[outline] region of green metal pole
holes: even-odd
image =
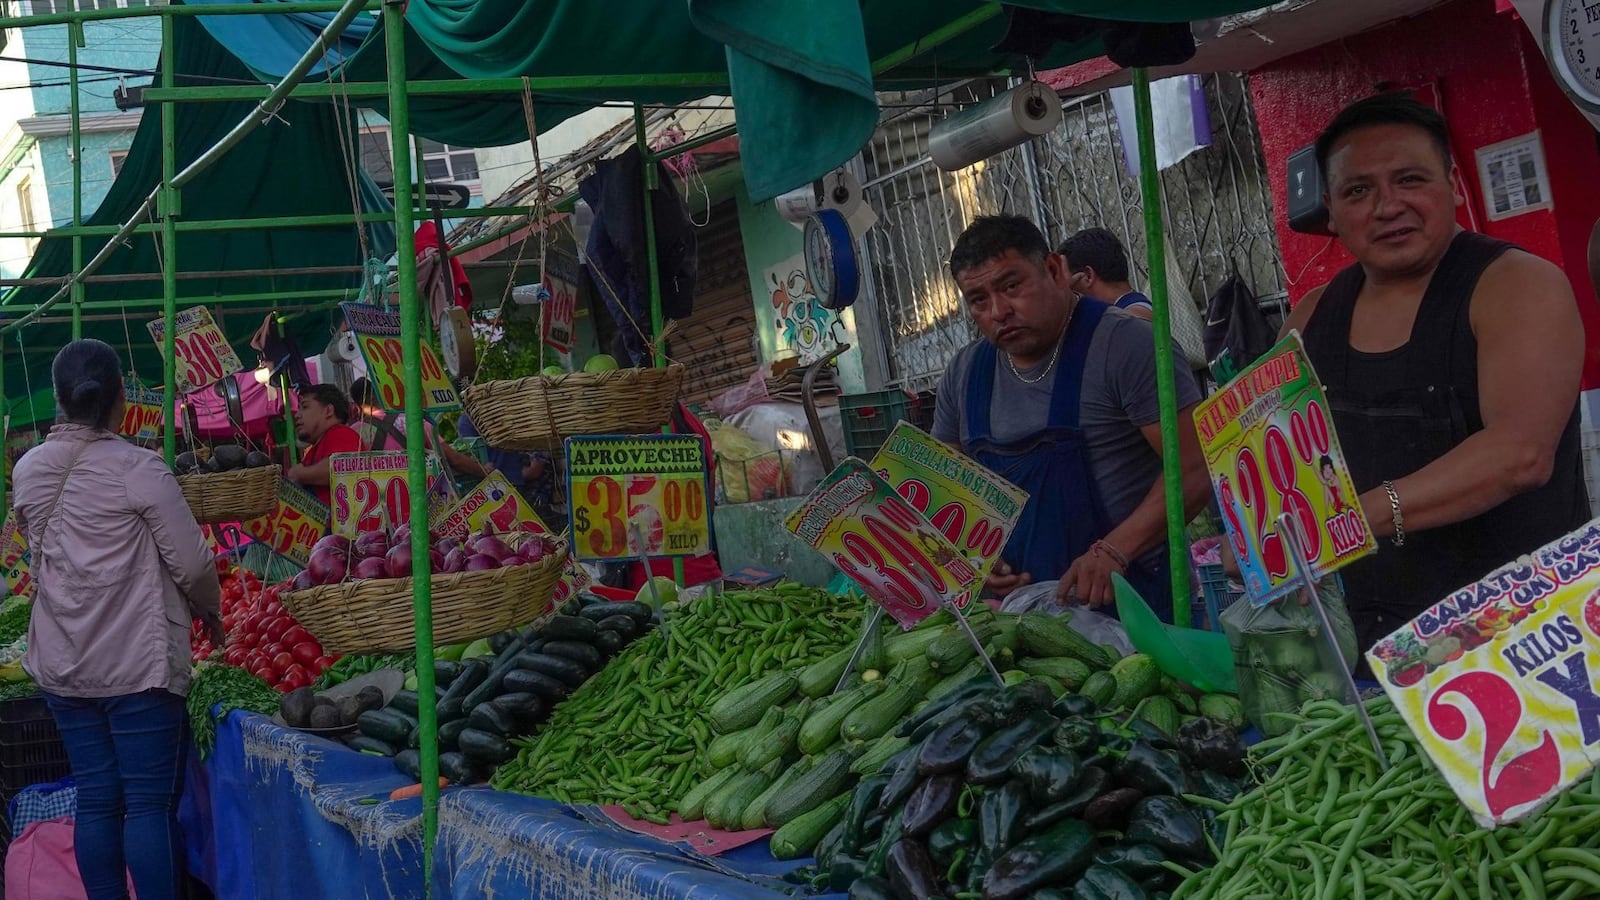
[[[190,5],[180,4],[152,6],[108,7],[57,13],[0,17],[0,29],[24,28],[115,19],[124,19],[160,16],[164,19],[177,16],[263,15],[257,4],[244,4],[230,3]],[[285,0],[272,8],[271,14],[283,14],[313,12],[334,12],[342,8],[344,0]]]
[[[1149,74],[1145,68],[1135,68],[1132,73],[1137,137],[1140,156],[1140,181],[1147,250],[1150,296],[1152,304],[1162,445],[1162,458],[1174,622],[1183,628],[1191,625],[1190,589],[1182,467],[1179,452],[1179,427],[1165,258],[1163,212],[1155,145]]]
[[[422,763],[424,880],[429,896],[439,801],[436,697],[435,692],[430,573],[426,457],[420,352],[422,312],[417,291],[414,205],[409,138],[409,112],[406,80],[403,5],[390,1],[382,8],[388,68],[388,111],[393,159],[394,199],[406,419],[411,425],[406,430],[411,508],[413,564],[413,589]]]
[[[83,198],[81,123],[79,91],[78,48],[85,45],[81,21],[68,24],[69,104],[69,136],[73,166],[72,227],[76,228],[82,226]],[[72,284],[71,296],[72,310],[72,339],[82,339],[82,307],[84,296],[84,285],[76,279]],[[83,263],[83,238],[75,235],[72,239],[72,272],[80,271]]]
[[[521,77],[420,80],[408,84],[408,93],[417,96],[472,96],[497,93],[512,94],[525,91],[626,91],[636,89],[695,88],[713,92],[729,88],[727,71],[717,72],[646,74],[530,76],[526,84]],[[142,96],[146,104],[181,102],[256,100],[266,93],[265,85],[225,85],[211,87],[151,88]],[[363,99],[384,97],[384,84],[362,82],[340,83],[318,82],[297,85],[286,95],[292,99],[321,99],[338,98]]]
[[[176,380],[176,342],[175,326],[177,291],[177,236],[175,221],[181,192],[172,184],[176,168],[176,107],[166,106],[161,108],[162,170],[162,184],[160,190],[161,239],[162,251],[161,256],[163,292],[163,361],[164,409],[163,452],[168,466],[173,465],[176,453],[176,410],[178,399]],[[162,18],[161,83],[169,87],[174,84],[174,19]],[[82,283],[75,278],[74,284]]]

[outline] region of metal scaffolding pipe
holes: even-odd
[[[335,12],[343,8],[345,0],[283,0],[274,4],[269,12],[257,4],[211,4],[142,6],[90,9],[67,12],[21,16],[0,17],[0,29],[25,28],[119,19],[159,16],[163,18],[223,15],[250,15]],[[377,10],[375,2],[367,8]]]

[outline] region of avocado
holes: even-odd
[[[362,710],[375,710],[383,708],[384,704],[383,690],[374,685],[368,685],[360,689],[355,696]]]
[[[316,704],[311,689],[307,687],[301,687],[285,695],[280,704],[280,713],[285,723],[294,728],[301,728],[309,724]]]
[[[246,451],[237,444],[222,444],[213,449],[213,459],[217,462],[219,471],[231,471],[245,467],[247,456]]]
[[[271,464],[271,458],[266,454],[260,451],[251,451],[245,456],[244,465],[247,468],[265,467]]]
[[[366,709],[358,696],[348,695],[339,699],[336,705],[341,725],[353,725],[361,713]]]
[[[338,709],[331,703],[326,706],[315,706],[311,713],[309,723],[310,727],[319,729],[334,728],[342,726]]]
[[[199,464],[195,454],[190,451],[186,451],[176,456],[173,463],[175,471],[180,474],[187,474],[193,471]]]
[[[220,463],[217,457],[213,455],[199,467],[199,471],[205,473],[215,473],[221,471]]]

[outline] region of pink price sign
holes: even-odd
[[[907,630],[947,604],[964,610],[976,592],[971,590],[980,580],[978,571],[939,530],[862,461],[851,457],[834,470],[786,520],[786,528],[826,557]]]

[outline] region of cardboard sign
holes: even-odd
[[[708,454],[704,441],[698,435],[574,436],[565,442],[574,554],[585,560],[635,559],[641,554],[652,557],[696,556],[711,551],[711,515]],[[635,547],[630,536],[630,526],[637,524],[646,546]]]
[[[33,593],[34,586],[29,569],[30,556],[25,535],[18,526],[14,510],[8,510],[4,526],[0,528],[0,571],[12,596],[27,597]]]
[[[552,252],[547,259],[543,281],[550,295],[541,308],[541,338],[544,344],[562,354],[570,353],[574,344],[576,311],[578,298],[578,265],[576,259],[560,252]]]
[[[1522,819],[1600,763],[1600,519],[1501,568],[1475,584],[1455,592],[1377,644],[1366,654],[1372,669],[1438,769],[1481,825],[1488,827]]]
[[[164,423],[163,392],[151,390],[129,378],[125,383],[126,410],[117,428],[117,434],[138,441],[149,441],[159,437]]]
[[[409,521],[411,507],[409,491],[409,463],[407,454],[400,451],[371,451],[356,453],[342,453],[331,456],[330,494],[332,501],[332,533],[353,539],[361,533],[392,528]],[[430,510],[444,509],[453,503],[452,486],[436,456],[428,454],[426,458],[428,477]]]
[[[964,558],[954,545],[865,463],[853,457],[840,464],[785,521],[785,527],[832,562],[907,630],[942,606],[948,603],[965,610],[981,581],[977,569]]]
[[[206,307],[197,306],[177,313],[174,322],[176,359],[175,364],[177,392],[187,394],[206,387],[242,370],[242,363]],[[147,327],[158,348],[164,353],[165,320],[158,318],[147,323]]]
[[[201,524],[202,532],[210,544],[214,554],[218,556],[235,552],[244,549],[256,541],[245,533],[240,523],[226,523],[221,525]]]
[[[1286,543],[1274,524],[1283,512],[1295,517],[1306,540],[1305,551],[1312,579],[1318,580],[1372,551],[1376,545],[1362,513],[1327,407],[1323,389],[1305,354],[1298,333],[1293,332],[1231,383],[1195,408],[1195,423],[1227,532],[1248,593],[1256,604],[1265,604],[1294,589],[1296,583]]]
[[[330,509],[304,488],[286,479],[279,478],[276,509],[264,516],[242,523],[242,528],[247,535],[265,545],[274,552],[302,567],[307,566],[312,546],[328,533]]]
[[[901,421],[872,460],[871,467],[970,560],[978,572],[977,591],[1000,557],[1027,500],[1029,494],[909,423]]]
[[[385,408],[403,412],[405,408],[404,365],[401,341],[401,319],[397,309],[384,309],[366,304],[342,303],[342,308],[368,368],[368,373],[381,403]],[[444,412],[459,409],[462,404],[454,387],[432,347],[425,341],[419,341],[419,365],[422,378],[424,412]]]
[[[461,539],[488,528],[498,535],[520,530],[540,534],[552,533],[533,508],[502,472],[496,469],[452,505],[437,512],[430,527],[442,537]]]

